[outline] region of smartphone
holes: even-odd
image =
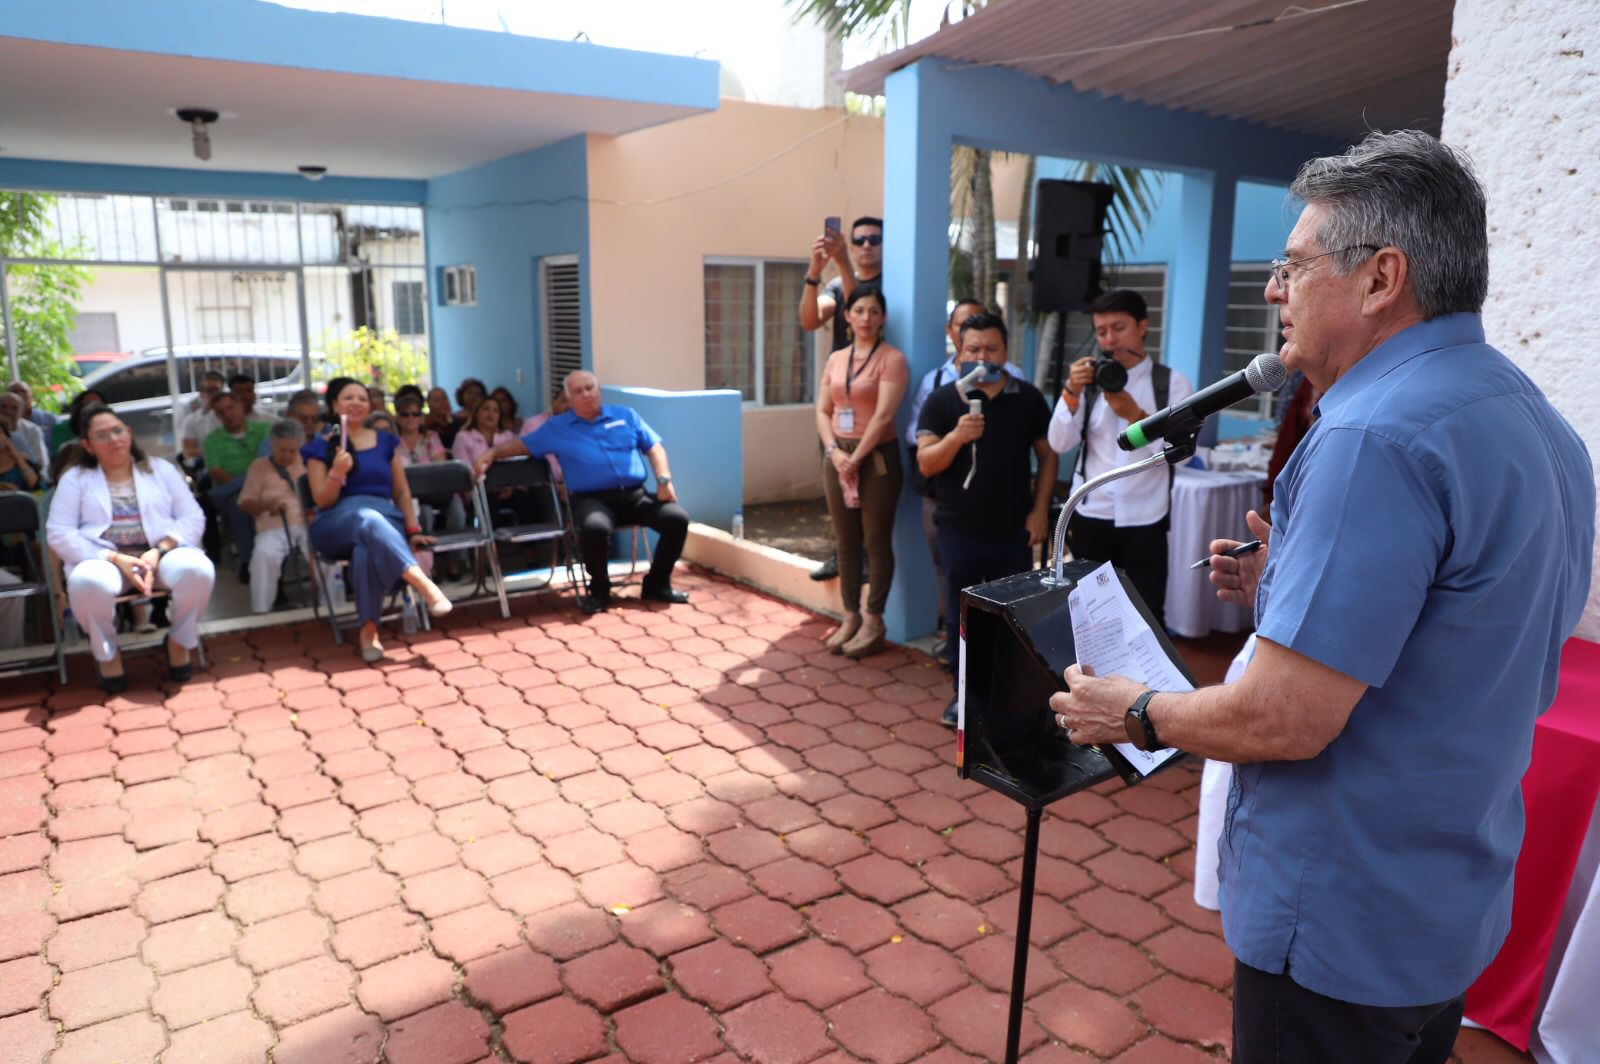
[[[826,235],[832,236],[836,236],[840,235],[842,231],[840,216],[827,216],[824,220],[824,230]]]

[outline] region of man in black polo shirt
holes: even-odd
[[[961,326],[956,377],[965,377],[980,362],[987,364],[985,378],[963,396],[952,383],[935,390],[925,402],[917,424],[917,465],[934,492],[937,537],[944,564],[946,624],[958,619],[961,589],[1024,571],[1032,566],[1032,547],[1046,540],[1049,503],[1057,471],[1057,456],[1047,441],[1050,410],[1038,389],[1005,373],[1007,334],[1003,319],[986,312],[969,317]],[[950,638],[945,651],[959,692],[959,640]],[[944,710],[943,724],[955,727],[956,701]],[[980,403],[981,413],[970,413],[971,401]],[[1035,479],[1030,455],[1037,459],[1038,473]]]

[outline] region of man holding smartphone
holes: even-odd
[[[813,243],[799,307],[800,325],[809,332],[831,322],[832,332],[829,353],[850,345],[853,341],[844,315],[840,310],[856,285],[866,283],[881,286],[883,224],[881,218],[863,215],[852,222],[847,246],[837,215],[824,218],[824,232]],[[812,579],[820,581],[834,578],[839,574],[836,553],[810,573]],[[824,286],[820,277],[830,261],[836,265],[838,275]]]

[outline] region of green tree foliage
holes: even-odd
[[[33,387],[38,403],[47,409],[60,409],[81,387],[73,372],[73,353],[68,339],[75,325],[78,301],[90,271],[75,265],[14,264],[5,271],[20,376]],[[55,198],[34,192],[0,191],[0,255],[12,258],[56,259],[72,257],[76,250],[65,248],[49,237],[48,210]]]
[[[313,379],[321,385],[336,376],[347,376],[366,383],[379,384],[390,392],[405,384],[416,384],[427,389],[428,356],[427,351],[402,340],[393,328],[379,332],[363,326],[344,337],[325,339],[321,347],[326,357],[313,363]]]

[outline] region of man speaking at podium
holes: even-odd
[[[1321,394],[1318,420],[1282,470],[1268,523],[1251,513],[1251,529],[1269,548],[1234,560],[1218,556],[1231,542],[1213,542],[1212,573],[1223,599],[1256,605],[1259,648],[1240,681],[1187,694],[1147,694],[1127,678],[1084,676],[1074,665],[1051,707],[1075,743],[1123,740],[1173,746],[1236,765],[1219,855],[1224,934],[1235,955],[1233,1060],[1341,1064],[1443,1064],[1456,1040],[1464,991],[1495,956],[1510,924],[1513,872],[1524,829],[1520,779],[1529,761],[1535,720],[1553,701],[1561,646],[1580,619],[1590,584],[1595,512],[1594,472],[1582,442],[1532,381],[1486,342],[1481,318],[1489,267],[1484,193],[1462,158],[1423,132],[1374,133],[1344,155],[1308,161],[1290,189],[1306,205],[1264,292],[1280,309],[1285,367],[1302,370]]]

